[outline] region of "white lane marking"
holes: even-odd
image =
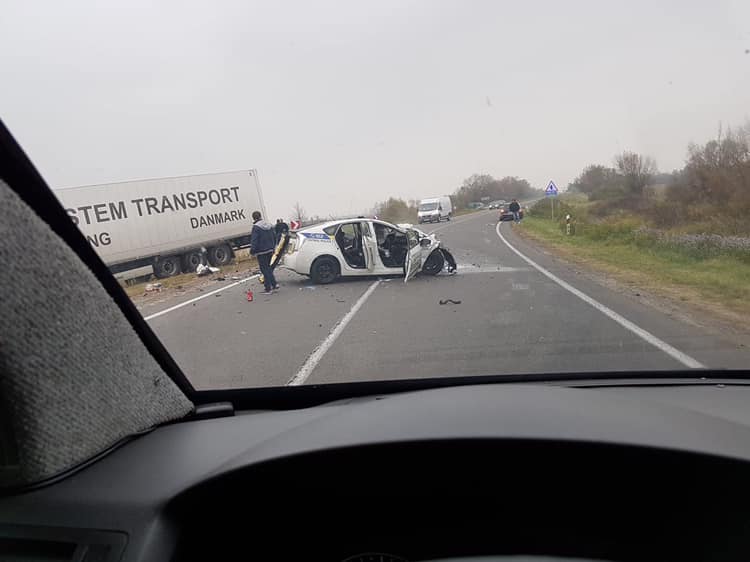
[[[463,274],[480,273],[507,273],[516,272],[531,271],[531,269],[527,267],[510,267],[492,264],[481,264],[477,265],[471,264],[457,264],[457,271]]]
[[[331,331],[327,337],[321,343],[311,354],[299,370],[287,383],[288,386],[293,386],[302,385],[310,375],[326,353],[332,346],[354,316],[359,310],[381,282],[380,279],[373,282],[347,313]]]
[[[604,314],[645,341],[689,368],[704,368],[703,364],[660,339],[589,296],[558,277],[526,256],[509,243],[500,232],[500,223],[497,223],[496,232],[502,242],[516,254],[533,267],[565,289]]]
[[[260,277],[257,274],[241,280],[221,287],[220,288],[176,305],[145,317],[144,319],[148,321],[195,302],[207,297],[228,289],[250,280]]]

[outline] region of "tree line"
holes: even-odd
[[[593,164],[586,166],[568,187],[569,191],[585,194],[593,202],[592,213],[602,216],[623,210],[639,212],[657,227],[672,227],[682,225],[706,225],[707,229],[727,233],[750,234],[750,121],[741,128],[720,130],[716,138],[703,143],[688,145],[685,166],[670,173],[660,173],[654,160],[650,157],[632,152],[623,152],[615,157],[612,166]]]
[[[450,196],[455,210],[467,209],[471,203],[492,201],[504,199],[509,201],[514,198],[520,199],[532,197],[539,194],[539,190],[534,190],[527,180],[512,176],[507,176],[499,179],[487,174],[474,174],[464,180],[460,186],[454,190]],[[382,219],[393,222],[416,222],[417,217],[418,201],[392,197],[387,200],[379,203],[374,206],[372,213]]]

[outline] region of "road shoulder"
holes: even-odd
[[[648,277],[640,272],[618,269],[585,257],[578,256],[568,248],[558,246],[540,238],[522,228],[511,227],[505,231],[510,240],[522,251],[533,251],[554,262],[574,276],[586,279],[598,285],[623,296],[629,300],[648,307],[683,323],[700,328],[718,336],[731,339],[740,347],[750,348],[750,326],[746,317],[702,300],[696,292],[689,289],[661,287],[649,282]]]

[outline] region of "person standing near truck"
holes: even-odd
[[[514,220],[516,223],[520,222],[520,205],[516,199],[513,199],[510,205],[509,206],[509,210],[513,215]]]
[[[250,253],[257,258],[263,278],[265,290],[261,294],[271,294],[279,288],[274,275],[273,269],[271,266],[271,260],[276,244],[276,237],[274,226],[266,221],[262,220],[262,214],[258,211],[252,212],[253,224],[250,244],[251,246]]]
[[[281,239],[289,230],[289,225],[282,220],[284,219],[277,219],[275,227],[276,241],[277,245]]]

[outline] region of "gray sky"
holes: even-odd
[[[683,1],[449,2],[429,1],[253,2],[245,1],[103,2],[3,0],[0,22],[0,115],[53,187],[258,167],[270,215],[289,217],[294,200],[315,214],[360,212],[390,195],[417,198],[450,193],[471,173],[521,176],[540,188],[551,178],[563,187],[588,163],[610,164],[615,153],[625,148],[650,154],[666,172],[682,165],[688,142],[703,142],[716,134],[719,123],[742,125],[750,113],[750,1]]]

